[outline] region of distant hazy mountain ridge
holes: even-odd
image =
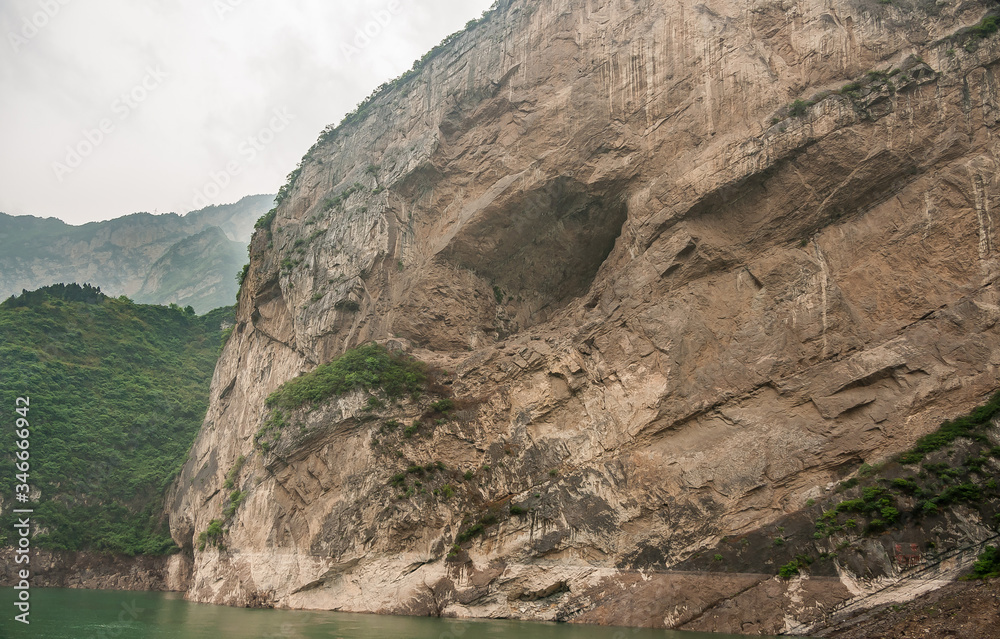
[[[199,312],[232,304],[238,287],[235,276],[246,259],[246,249],[255,221],[273,205],[274,195],[246,196],[235,204],[213,206],[183,215],[138,213],[111,220],[74,226],[57,219],[0,214],[0,299],[59,282],[89,282],[111,296],[126,295],[142,303],[191,305]]]

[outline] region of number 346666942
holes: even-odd
[[[16,438],[15,445],[17,449],[15,453],[16,460],[15,465],[17,471],[15,489],[18,501],[25,501],[30,490],[29,481],[30,459],[29,446],[29,427],[28,414],[30,407],[30,397],[17,397],[15,404],[15,412],[20,416],[15,419],[15,433]]]

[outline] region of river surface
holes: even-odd
[[[250,638],[295,639],[690,639],[736,639],[730,635],[497,620],[464,620],[366,615],[329,612],[243,609],[192,603],[183,600],[181,594],[57,589],[32,589],[30,595],[30,626],[15,621],[14,589],[0,589],[0,639],[246,639]]]

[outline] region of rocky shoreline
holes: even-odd
[[[186,592],[191,573],[190,562],[181,555],[159,556],[136,556],[132,557],[91,552],[59,551],[36,549],[32,552],[30,564],[31,575],[30,582],[32,587],[44,587],[136,591],[163,591]],[[16,573],[23,565],[14,563],[14,548],[2,548],[0,552],[0,587],[13,587],[17,582]]]
[[[749,589],[766,591],[774,598],[781,599],[793,591],[816,598],[815,623],[809,627],[787,628],[783,631],[768,622],[768,611],[780,614],[780,607],[770,606],[759,597],[749,597],[759,614],[756,624],[723,624],[728,631],[749,634],[773,633],[844,639],[902,639],[906,637],[952,637],[958,639],[1000,639],[1000,583],[951,581],[929,592],[924,591],[910,601],[890,596],[882,599],[872,598],[869,604],[854,610],[840,607],[841,581],[835,578],[815,578],[788,583],[761,575],[678,573],[648,577],[660,585],[653,590],[661,597],[667,594],[680,595],[682,589],[666,587],[679,585],[696,586],[701,593],[712,590],[704,580],[732,582],[741,580],[759,583]],[[37,550],[32,557],[32,587],[134,591],[186,592],[190,583],[191,563],[184,555],[131,557],[88,552]],[[650,626],[650,619],[641,619],[643,612],[660,608],[633,596],[619,615],[585,614],[566,620],[575,623],[606,625]],[[752,616],[725,601],[719,608],[706,611],[678,627],[684,630],[717,631],[721,616],[747,622]],[[0,549],[0,587],[12,587],[16,582],[12,548]],[[428,615],[431,611],[413,609],[410,614]],[[268,607],[246,602],[245,607]]]

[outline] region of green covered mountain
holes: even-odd
[[[181,305],[192,305],[198,312],[233,304],[238,286],[234,276],[247,260],[246,242],[231,241],[220,227],[212,226],[196,234],[181,240],[169,248],[166,253],[151,265],[141,289],[133,296],[137,302],[155,304],[175,303]]]
[[[89,282],[112,296],[125,295],[145,303],[192,305],[199,313],[232,303],[237,290],[235,275],[246,260],[246,249],[255,221],[273,205],[274,195],[247,196],[235,204],[209,207],[183,215],[138,213],[116,219],[73,226],[56,219],[0,214],[0,298],[60,282]]]
[[[37,546],[58,549],[96,549],[131,554],[159,554],[175,548],[161,520],[163,490],[178,472],[206,411],[209,384],[226,327],[231,325],[232,308],[222,308],[198,317],[190,307],[138,305],[127,299],[106,297],[97,288],[73,284],[52,286],[7,299],[0,308],[0,403],[13,417],[16,397],[29,397],[31,501],[41,530],[35,541]],[[16,474],[11,439],[0,458],[0,511],[10,513]],[[0,522],[0,536],[12,530],[8,514]]]

